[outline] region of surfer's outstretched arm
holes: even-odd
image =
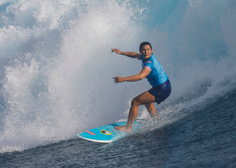
[[[115,52],[120,55],[124,55],[131,58],[136,58],[140,60],[141,60],[140,55],[139,53],[133,52],[123,52],[118,49],[111,49],[111,52]]]

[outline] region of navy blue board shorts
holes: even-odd
[[[164,101],[168,96],[169,98],[169,96],[171,92],[171,85],[169,79],[166,79],[168,80],[160,85],[154,87],[149,90],[148,92],[154,96],[155,98],[155,102],[156,100],[157,104],[159,104]]]

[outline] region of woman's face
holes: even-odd
[[[141,53],[144,59],[145,60],[146,60],[151,57],[152,53],[152,49],[151,49],[150,45],[144,45],[141,50]]]

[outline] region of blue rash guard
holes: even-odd
[[[142,55],[140,57],[142,61],[142,65],[143,69],[145,67],[149,68],[150,72],[151,71],[147,77],[146,77],[148,80],[151,86],[154,87],[162,84],[167,81],[168,78],[162,67],[160,63],[154,55],[152,54],[150,58],[146,61],[144,63]]]
[[[152,87],[148,92],[154,96],[156,101],[158,105],[159,104],[165,100],[170,95],[171,91],[171,85],[169,80],[161,65],[155,56],[152,54],[150,58],[148,60],[144,61],[142,55],[140,57],[142,61],[142,66],[143,68],[146,67],[150,70],[150,72],[146,78],[147,78]]]

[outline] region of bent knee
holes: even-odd
[[[131,103],[132,106],[138,106],[142,104],[135,98],[134,98]]]

